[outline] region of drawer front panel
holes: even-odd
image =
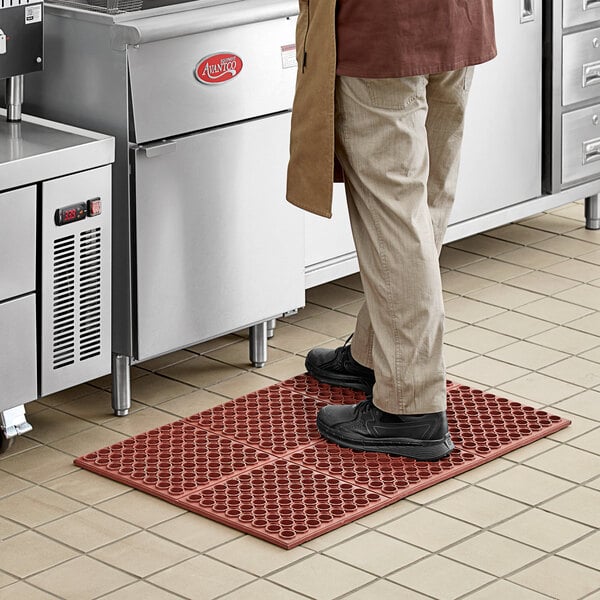
[[[36,188],[33,186],[0,194],[0,301],[9,298],[35,291],[36,221]]]
[[[296,79],[295,46],[295,19],[277,19],[272,21],[262,22],[148,43],[128,50],[129,73],[134,117],[135,140],[139,144],[291,109]]]
[[[563,116],[562,179],[563,183],[570,183],[585,178],[600,175],[600,105],[572,112]]]
[[[173,140],[163,147],[138,149],[135,156],[136,190],[137,313],[137,358],[142,360],[266,320],[304,304],[304,213],[284,201],[289,141],[290,114],[286,113]]]
[[[21,298],[0,303],[0,382],[0,411],[5,410],[36,399],[37,395],[36,325],[35,294],[30,294]]]
[[[600,97],[600,27],[590,30],[564,36],[563,41],[563,105],[569,105],[573,103]]]
[[[570,27],[600,21],[600,0],[563,0],[563,27]]]

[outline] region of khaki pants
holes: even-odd
[[[408,414],[438,412],[446,409],[445,370],[442,353],[444,313],[439,265],[439,255],[455,194],[465,109],[473,67],[435,75],[388,79],[336,78],[336,154],[344,169],[347,199],[366,300],[359,314],[352,344],[352,355],[358,362],[375,370],[374,404],[382,410],[397,414]]]

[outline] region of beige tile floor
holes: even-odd
[[[584,230],[582,203],[575,204],[448,245],[441,257],[447,312],[446,360],[450,377],[554,412],[573,420],[572,427],[289,551],[284,550],[72,466],[73,457],[300,373],[306,352],[315,345],[335,348],[351,331],[362,296],[359,277],[351,276],[308,291],[306,309],[280,322],[270,345],[270,361],[263,370],[249,367],[245,334],[230,335],[138,365],[133,370],[133,408],[129,418],[114,418],[110,410],[110,379],[106,377],[27,405],[33,431],[0,458],[0,599],[211,600],[297,600],[309,598],[321,600],[471,599],[476,600],[600,599],[600,274],[600,233]]]

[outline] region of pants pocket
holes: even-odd
[[[415,76],[413,77],[391,78],[365,78],[363,79],[369,98],[371,106],[377,108],[395,110],[403,110],[408,109],[417,102],[418,99],[424,95],[426,80],[425,76]]]

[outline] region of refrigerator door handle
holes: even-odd
[[[594,8],[600,8],[600,0],[584,0],[583,5],[583,10],[593,9]]]
[[[521,0],[520,21],[523,25],[523,23],[531,22],[535,20],[535,0]]]

